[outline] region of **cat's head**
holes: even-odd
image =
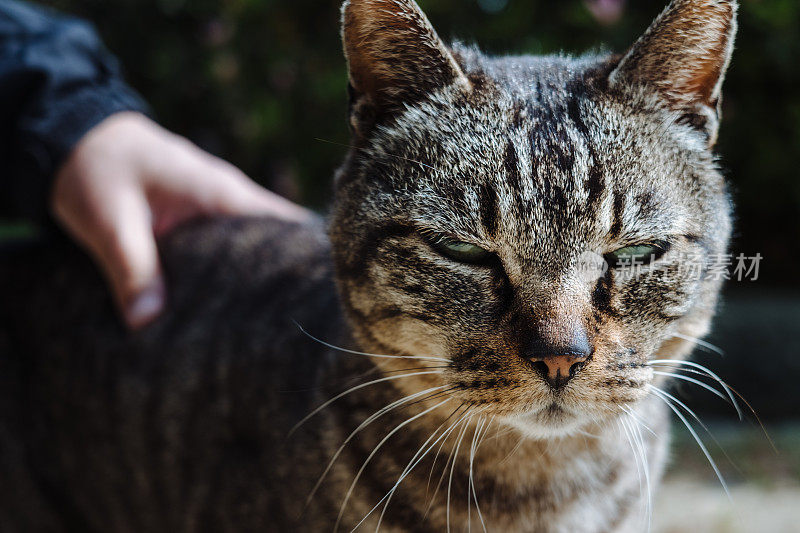
[[[338,174],[331,232],[340,292],[359,344],[375,353],[438,357],[444,361],[385,360],[387,365],[435,367],[455,402],[478,406],[536,435],[565,434],[592,420],[606,419],[646,396],[654,371],[645,363],[653,358],[684,357],[692,346],[682,338],[705,334],[719,289],[719,278],[707,274],[726,249],[730,229],[729,200],[712,152],[717,133],[721,82],[730,58],[735,30],[736,3],[732,0],[674,0],[624,56],[486,57],[473,47],[445,46],[413,0],[351,0],[343,6],[343,40],[350,71],[350,117],[354,147]]]

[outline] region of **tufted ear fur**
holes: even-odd
[[[342,27],[344,51],[348,62],[351,94],[351,124],[356,131],[366,129],[381,116],[391,115],[401,110],[404,104],[418,101],[434,90],[456,84],[468,87],[469,83],[446,46],[438,36],[425,15],[413,0],[346,0],[342,8]]]
[[[705,133],[710,147],[715,143],[717,135],[722,82],[731,57],[736,29],[737,2],[733,0],[673,0],[625,55],[618,66],[611,74],[610,81],[611,86],[641,85],[655,90],[658,96],[671,108],[684,114],[685,120]]]

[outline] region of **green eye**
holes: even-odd
[[[466,263],[480,263],[485,261],[491,257],[491,252],[480,247],[463,241],[455,240],[442,236],[438,236],[431,242],[434,248],[443,255],[455,261]]]
[[[622,248],[608,254],[606,258],[611,268],[626,267],[630,267],[647,264],[663,255],[669,249],[669,243],[662,241],[656,241],[652,243],[630,246]]]

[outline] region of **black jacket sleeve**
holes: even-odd
[[[113,113],[127,110],[146,111],[146,104],[121,78],[119,67],[114,57],[108,53],[92,27],[86,22],[57,15],[31,5],[10,0],[0,0],[0,217],[23,217],[36,220],[46,216],[47,199],[52,179],[58,168],[78,140],[91,128]]]

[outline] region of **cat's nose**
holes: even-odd
[[[570,355],[561,355],[538,359],[530,359],[533,367],[553,389],[559,389],[564,387],[583,367],[589,355]]]
[[[563,388],[585,365],[592,354],[592,347],[584,327],[572,327],[567,334],[554,337],[541,336],[536,338],[528,348],[527,358],[532,366],[553,389]]]

